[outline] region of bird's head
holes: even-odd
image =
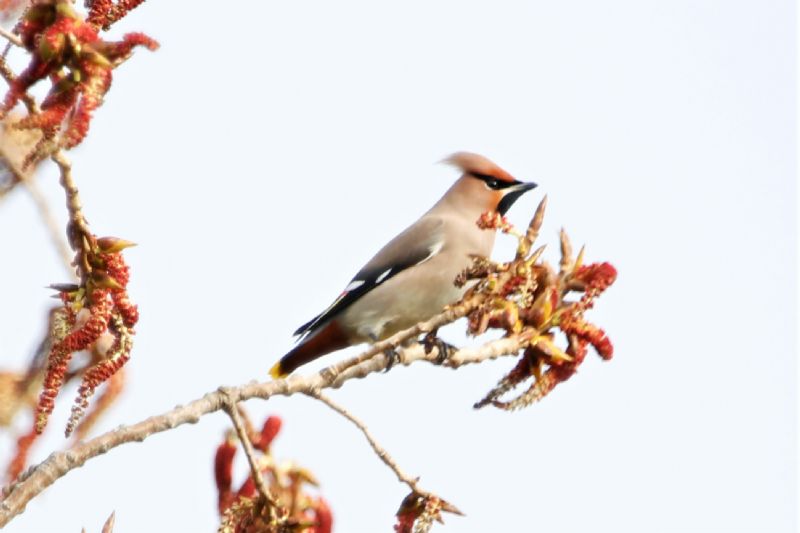
[[[502,215],[506,214],[515,201],[528,191],[536,187],[536,183],[519,181],[507,172],[485,157],[477,154],[466,152],[457,152],[443,161],[462,170],[463,174],[448,192],[446,196],[462,206],[483,212],[490,211],[496,211]]]

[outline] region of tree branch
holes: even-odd
[[[251,475],[257,490],[261,496],[268,505],[270,516],[274,519],[279,504],[264,482],[263,477],[256,458],[254,449],[236,402],[231,399],[231,396],[226,388],[220,388],[219,391],[223,396],[224,409],[231,419],[240,442],[241,443],[251,469]]]
[[[91,272],[91,268],[86,257],[89,247],[88,238],[92,236],[82,212],[82,207],[77,187],[72,176],[72,168],[70,160],[66,157],[65,152],[56,145],[50,156],[53,162],[59,167],[60,175],[60,183],[65,191],[67,199],[66,203],[69,214],[69,222],[67,232],[70,244],[79,254],[79,266],[82,279]],[[24,91],[20,97],[30,115],[37,115],[41,111],[35,100]],[[15,79],[15,75],[8,66],[4,58],[0,56],[0,74],[11,87]],[[24,181],[23,177],[15,175],[16,179]]]
[[[313,394],[323,389],[340,387],[349,380],[381,372],[387,368],[389,361],[383,350],[415,336],[421,331],[426,331],[434,325],[441,326],[463,316],[471,305],[461,304],[373,346],[361,355],[307,376],[292,376],[284,379],[260,383],[253,382],[236,387],[221,388],[187,404],[128,426],[123,426],[61,452],[54,452],[40,464],[30,468],[16,481],[3,489],[4,498],[0,503],[0,529],[24,510],[28,502],[65,474],[81,466],[94,457],[101,455],[116,447],[129,442],[140,442],[153,435],[189,423],[197,423],[202,416],[224,409],[231,402],[235,403],[254,398],[267,399],[276,395],[288,396],[296,393]],[[529,332],[492,341],[480,347],[457,350],[443,364],[452,368],[496,358],[503,355],[513,355],[526,346],[533,334]],[[428,354],[421,345],[415,344],[401,351],[400,360],[405,366],[421,359],[435,364],[438,357],[438,348],[433,348]]]
[[[32,179],[32,173],[18,167],[13,163],[11,158],[0,150],[0,158],[4,159],[8,168],[16,182],[22,183],[27,189],[38,209],[42,218],[50,233],[51,239],[58,250],[67,269],[74,276],[71,266],[72,260],[72,255],[62,236],[60,227],[54,217],[47,201]],[[15,78],[14,74],[8,66],[4,58],[0,56],[0,74],[10,87]],[[24,92],[21,98],[26,108],[30,114],[36,114],[40,111],[34,99]],[[63,175],[65,167],[69,171],[69,162],[60,150],[53,156]],[[69,181],[73,182],[70,174]]]
[[[35,181],[31,167],[24,171],[21,161],[24,157],[19,154],[20,146],[15,143],[13,135],[9,135],[4,140],[0,140],[0,168],[6,168],[11,178],[0,189],[0,200],[17,185],[23,186],[32,199],[49,234],[53,245],[58,252],[67,271],[74,277],[74,272],[71,264],[73,255],[64,237],[63,229],[53,213],[49,203]],[[0,124],[0,136],[3,132],[2,128],[11,126]]]
[[[23,47],[23,43],[19,36],[1,27],[0,28],[0,36],[6,39],[11,43],[19,47]]]
[[[41,218],[47,229],[51,239],[52,243],[57,250],[67,271],[74,277],[75,275],[71,265],[72,259],[72,254],[68,245],[63,237],[62,230],[51,209],[49,203],[31,175],[23,175],[21,182],[34,202],[39,212]]]
[[[76,252],[75,264],[78,268],[81,285],[85,284],[86,279],[93,270],[88,258],[91,251],[90,239],[92,235],[82,211],[82,206],[78,189],[73,177],[71,163],[62,149],[57,149],[51,156],[52,161],[59,167],[60,175],[60,183],[66,194],[66,204],[69,215],[69,221],[67,227],[67,234],[70,245]]]
[[[325,395],[318,391],[312,391],[304,393],[320,401],[355,425],[364,435],[374,452],[382,462],[388,466],[396,475],[399,481],[406,484],[414,493],[426,499],[436,498],[443,503],[443,510],[456,514],[463,515],[463,513],[454,506],[434,494],[424,490],[419,487],[419,477],[413,478],[405,473],[387,451],[378,443],[365,424],[346,409]]]
[[[406,330],[402,331],[387,339],[373,344],[359,356],[330,366],[320,372],[326,374],[326,378],[330,379],[332,388],[338,388],[352,373],[353,368],[379,354],[396,349],[403,343],[409,340],[434,331],[465,316],[478,307],[484,300],[484,295],[478,294],[467,300],[448,308],[439,314]],[[354,377],[364,377],[362,376],[350,376]]]
[[[16,76],[10,68],[5,60],[4,56],[0,55],[0,76],[2,76],[8,85],[11,86]],[[29,95],[25,92],[20,97],[27,110],[32,114],[38,113],[39,109],[34,98]]]

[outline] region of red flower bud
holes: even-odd
[[[259,436],[253,443],[255,447],[263,452],[268,452],[271,443],[280,431],[282,424],[282,420],[277,416],[269,416],[266,420]]]

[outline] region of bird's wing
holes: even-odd
[[[382,248],[354,277],[337,299],[323,312],[297,329],[293,335],[305,336],[313,332],[331,318],[344,310],[368,292],[404,270],[427,261],[440,251],[444,243],[443,219],[434,217],[424,217],[398,235]]]

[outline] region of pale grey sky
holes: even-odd
[[[170,408],[222,385],[266,378],[270,365],[292,345],[291,332],[329,303],[370,255],[433,203],[456,175],[435,161],[458,149],[484,153],[513,174],[541,185],[512,209],[510,219],[524,225],[543,193],[550,197],[542,238],[556,259],[557,229],[563,225],[592,261],[612,261],[620,277],[589,316],[608,331],[616,346],[615,358],[606,364],[592,355],[578,374],[538,405],[514,414],[470,408],[513,363],[508,359],[455,372],[420,364],[350,384],[331,395],[361,417],[404,468],[467,513],[438,529],[452,533],[514,530],[550,532],[793,532],[797,527],[796,343],[796,15],[793,1],[694,0],[429,2],[312,1],[224,3],[148,1],[111,32],[145,31],[163,44],[157,53],[142,51],[120,69],[86,143],[73,153],[75,172],[93,230],[140,242],[127,256],[133,271],[130,289],[142,312],[125,396],[97,428],[105,430]],[[116,532],[215,530],[217,523],[211,456],[229,421],[220,414],[136,445],[123,446],[57,482],[6,529],[11,532],[99,530],[107,514],[116,509]],[[372,453],[359,432],[320,404],[300,397],[246,404],[256,419],[275,412],[286,421],[274,452],[315,472],[334,511],[337,532],[389,531],[406,490]],[[3,368],[25,362],[39,335],[49,293],[41,287],[67,278],[28,197],[19,191],[0,207],[3,295],[0,310],[0,350]],[[75,389],[64,394],[36,458],[63,444],[61,433]],[[62,199],[52,167],[38,177],[63,219]],[[496,257],[507,257],[513,243],[500,238]],[[463,327],[455,326],[446,336],[461,344]],[[0,456],[6,457],[10,441],[1,438]],[[339,353],[308,369],[339,359]]]

